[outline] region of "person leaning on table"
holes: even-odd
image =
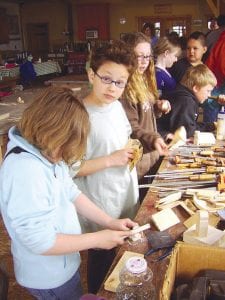
[[[80,299],[82,292],[79,272],[80,260],[79,251],[91,248],[110,249],[123,243],[125,238],[130,235],[129,229],[137,224],[127,218],[118,220],[111,217],[100,209],[83,194],[77,188],[69,174],[67,163],[81,159],[85,153],[87,136],[89,132],[90,124],[88,114],[83,104],[76,99],[72,91],[67,88],[52,87],[46,90],[40,95],[35,100],[24,112],[22,118],[17,127],[12,127],[9,132],[9,141],[6,155],[0,170],[0,207],[4,222],[11,239],[11,246],[14,264],[14,269],[17,282],[24,287],[37,299],[46,299],[75,300]],[[78,217],[78,213],[108,229],[90,233],[82,234]]]
[[[215,123],[210,123],[198,122],[199,110],[199,106],[204,103],[211,94],[211,92],[216,85],[217,81],[215,76],[212,72],[207,66],[203,64],[198,65],[189,67],[185,73],[181,81],[177,86],[175,90],[168,92],[165,96],[170,102],[171,107],[171,111],[167,115],[163,115],[160,119],[158,125],[159,125],[159,129],[162,135],[170,133],[174,133],[179,127],[184,126],[187,132],[187,137],[189,138],[193,136],[195,130],[202,131],[215,131]]]

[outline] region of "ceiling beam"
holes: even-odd
[[[220,13],[220,0],[214,0],[216,1],[212,0],[206,0],[210,8],[213,13],[213,14],[216,18]]]

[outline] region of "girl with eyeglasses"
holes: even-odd
[[[106,212],[112,217],[127,217],[134,218],[138,208],[138,186],[136,169],[135,168],[130,172],[128,163],[132,159],[134,154],[133,149],[126,147],[131,131],[131,127],[121,104],[118,100],[121,97],[130,75],[134,67],[135,61],[133,54],[123,41],[115,41],[111,44],[107,44],[93,50],[91,55],[90,66],[88,73],[89,80],[92,85],[92,89],[89,95],[84,98],[83,102],[89,114],[91,125],[91,129],[88,138],[85,159],[79,171],[74,180],[83,193],[89,196],[95,204]],[[108,251],[97,249],[88,250],[88,291],[96,294],[115,256],[115,249]],[[90,232],[96,231],[99,227],[83,218],[81,221],[85,231]]]
[[[146,183],[144,179],[144,175],[155,172],[159,161],[160,156],[167,154],[167,146],[163,139],[157,131],[156,116],[160,117],[162,113],[168,113],[170,110],[170,103],[166,100],[158,100],[158,93],[156,83],[154,62],[152,58],[152,51],[147,37],[143,33],[139,32],[137,33],[130,33],[124,36],[124,41],[135,53],[137,61],[137,65],[136,69],[131,76],[122,96],[121,101],[131,125],[132,129],[132,137],[139,139],[143,146],[144,150],[144,154],[141,160],[137,165],[137,168],[139,183]],[[142,189],[142,197],[139,197],[142,199],[147,191]]]

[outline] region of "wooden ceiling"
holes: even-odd
[[[221,7],[221,3],[224,8],[224,6],[225,0],[205,0],[207,4],[212,12],[214,16],[218,16],[221,13],[225,13],[220,9]],[[35,3],[48,2],[52,2],[52,3],[60,1],[68,3],[75,2],[77,1],[75,0],[10,0],[4,1],[6,0],[0,0],[0,3],[3,2],[22,4]],[[113,0],[111,0],[108,2],[113,2]],[[100,2],[96,0],[96,4],[98,2]],[[170,0],[171,3],[174,0]]]

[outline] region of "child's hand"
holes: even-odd
[[[118,150],[110,154],[108,158],[109,160],[109,167],[114,167],[123,166],[127,165],[129,161],[133,159],[134,150],[131,148],[126,148],[124,149]]]
[[[170,112],[171,108],[170,102],[167,100],[157,100],[157,107],[161,112],[166,114]]]
[[[222,105],[225,105],[225,95],[224,94],[220,94],[218,97],[218,103]]]
[[[113,230],[125,230],[125,231],[129,230],[138,225],[138,223],[134,222],[128,218],[124,218],[126,219],[113,219],[109,222],[107,227]]]
[[[162,138],[157,138],[154,143],[154,146],[156,150],[157,150],[159,154],[163,156],[168,155],[168,147],[167,145]]]
[[[119,245],[121,245],[125,242],[123,241],[128,237],[132,235],[132,231],[128,230],[129,231],[120,231],[106,230],[102,230],[95,233],[95,239],[96,245],[95,243],[94,248],[107,249],[111,249]]]
[[[172,133],[168,133],[165,138],[166,143],[167,142],[173,140],[174,136],[174,134]]]

